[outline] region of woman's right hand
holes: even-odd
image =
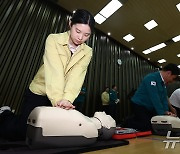
[[[66,100],[60,100],[62,101],[58,101],[56,107],[59,107],[67,110],[72,109],[76,108],[74,107],[76,106],[72,105],[70,101]]]

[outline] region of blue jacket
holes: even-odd
[[[67,32],[56,34],[50,34],[47,38],[46,40],[45,51],[43,58],[44,63],[40,68],[37,73],[30,85],[30,89],[34,94],[41,95],[47,95],[48,98],[51,102],[53,106],[56,106],[57,102],[64,99],[69,100],[72,104],[78,95],[80,91],[84,81],[88,66],[90,62],[92,55],[92,48],[91,48],[84,43],[80,45],[75,53],[71,56],[71,53],[68,47],[69,39],[70,36],[69,31]]]
[[[81,91],[78,96],[75,100],[74,102],[79,102],[84,103],[85,102],[86,94],[86,88],[84,87],[82,87]]]
[[[157,114],[157,115],[161,115],[165,114],[166,111],[168,111],[168,99],[166,87],[164,83],[164,82],[161,77],[160,72],[153,72],[155,73],[151,73],[146,76],[145,77],[137,90],[135,94],[132,98],[132,102],[136,104],[141,105],[147,108],[148,110],[153,111],[155,110]]]
[[[117,92],[118,91],[112,90],[111,89],[109,94],[110,100],[110,105],[115,105],[115,101],[118,99]]]

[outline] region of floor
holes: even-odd
[[[165,136],[160,136],[150,135],[152,136],[134,138],[133,139],[129,139],[129,145],[112,148],[101,150],[89,152],[83,153],[86,154],[176,154],[180,153],[180,139],[178,136],[177,138],[179,139],[172,139],[170,140],[176,141],[174,143],[175,143],[174,148],[171,148],[172,144],[172,143],[170,143],[168,148],[164,148],[166,147],[166,142],[162,142],[165,141],[169,141],[170,139],[165,138],[167,137]]]

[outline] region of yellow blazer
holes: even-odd
[[[71,53],[68,47],[69,36],[69,32],[63,32],[65,33],[54,34],[50,34],[46,40],[45,51],[43,58],[44,63],[40,68],[34,78],[29,87],[30,90],[34,93],[40,95],[47,95],[53,106],[56,105],[57,101],[64,99],[69,100],[72,104],[74,100],[78,95],[81,89],[87,70],[87,68],[90,62],[92,55],[92,48],[91,48],[85,44],[86,43],[80,45],[75,53],[71,56]]]
[[[109,93],[105,91],[105,93],[104,91],[101,95],[102,105],[109,105]]]

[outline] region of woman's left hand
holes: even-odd
[[[66,100],[60,100],[62,101],[58,101],[56,107],[59,107],[67,110],[72,109],[76,108],[74,107],[76,106],[72,105],[70,101]]]

